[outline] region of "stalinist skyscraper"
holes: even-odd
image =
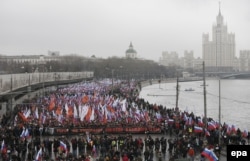
[[[228,33],[226,24],[224,24],[223,17],[221,13],[220,6],[219,7],[219,12],[216,18],[216,23],[217,24],[213,25],[212,32],[212,41],[209,41],[209,35],[207,34],[203,34],[203,41],[202,46],[203,60],[205,61],[206,71],[212,71],[217,72],[215,71],[225,72],[232,71],[233,69],[233,65],[235,57],[235,35],[232,33]]]

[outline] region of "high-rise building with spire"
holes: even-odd
[[[202,41],[203,39],[202,46],[203,59],[205,62],[206,70],[209,71],[218,71],[223,72],[232,71],[234,66],[235,52],[235,35],[232,33],[228,33],[226,24],[224,24],[224,20],[222,15],[221,13],[220,4],[219,7],[219,12],[216,18],[216,23],[217,24],[213,25],[212,32],[212,39],[210,42],[208,34],[203,34]]]

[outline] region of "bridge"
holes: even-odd
[[[220,77],[222,79],[250,79],[250,72],[212,72],[206,71],[205,74],[206,72],[206,76],[211,77]],[[196,72],[195,74],[198,76],[203,76],[203,72]]]
[[[250,72],[236,72],[238,73],[233,73],[226,75],[224,75],[220,78],[225,79],[250,79]]]
[[[30,97],[30,93],[37,91],[44,94],[46,88],[54,86],[58,86],[66,84],[80,82],[84,80],[92,79],[94,74],[92,71],[85,71],[83,72],[62,72],[34,73],[13,74],[1,75],[0,76],[0,113],[4,113],[9,110],[11,111],[12,109],[12,105],[17,103],[23,100],[24,99],[19,99],[24,96],[26,96],[24,98]]]

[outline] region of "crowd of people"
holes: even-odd
[[[24,104],[17,105],[13,113],[13,117],[4,115],[1,120],[1,133],[5,135],[0,136],[2,160],[7,160],[11,157],[14,160],[48,160],[52,158],[59,160],[82,160],[87,161],[94,158],[99,160],[112,161],[120,160],[127,161],[141,160],[150,161],[156,158],[162,161],[167,155],[170,161],[179,158],[190,158],[194,160],[196,156],[201,154],[201,159],[208,157],[214,157],[214,160],[220,156],[220,151],[223,146],[230,144],[245,144],[249,142],[249,134],[246,130],[242,131],[234,126],[230,126],[225,123],[221,125],[211,118],[205,119],[192,113],[185,111],[181,111],[178,107],[172,108],[166,108],[161,105],[151,104],[139,97],[140,90],[136,81],[127,82],[117,81],[112,86],[110,81],[106,80],[97,82],[87,82],[70,85],[49,93],[43,97],[36,97]],[[46,136],[47,132],[46,129],[53,127],[69,127],[71,128],[84,127],[106,126],[111,124],[117,126],[125,126],[129,125],[138,126],[157,126],[161,127],[161,137],[152,138],[151,131],[145,131],[144,137],[135,137],[131,134],[113,135],[103,132],[100,134],[93,134],[89,133],[75,137],[69,135],[62,137],[56,137],[52,139],[51,136]]]

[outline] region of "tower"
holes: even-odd
[[[212,32],[212,39],[213,40],[209,41],[209,35],[207,34],[203,34],[202,41],[202,47],[203,59],[205,62],[207,72],[208,71],[218,71],[225,72],[232,71],[233,69],[233,64],[235,56],[235,35],[232,33],[228,33],[226,24],[224,24],[224,19],[221,13],[220,3],[219,6],[219,12],[216,18],[216,23],[217,24],[213,25]]]

